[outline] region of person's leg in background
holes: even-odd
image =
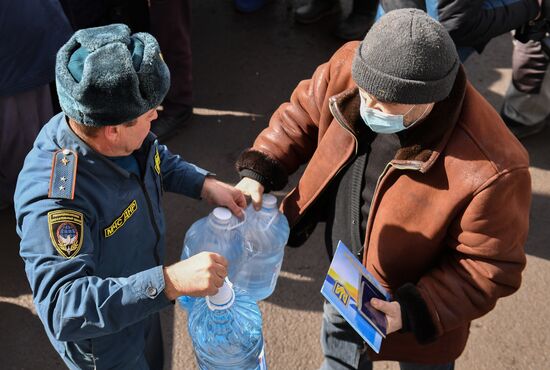
[[[542,49],[541,42],[531,40],[524,43],[514,40],[514,46],[512,66],[512,80],[505,95],[501,115],[503,119],[512,132],[520,139],[536,134],[544,129],[550,115],[550,79],[548,75],[549,58]]]
[[[13,202],[13,195],[18,174],[22,167],[25,158],[41,128],[53,115],[51,98],[49,85],[44,85],[10,96],[0,97],[0,209],[8,208]]]
[[[336,31],[336,35],[343,40],[362,40],[375,21],[378,5],[378,0],[353,0],[353,10],[347,18],[340,22]]]
[[[353,0],[352,12],[344,19],[340,21],[335,31],[335,35],[340,38],[347,41],[352,40],[362,40],[374,22],[378,5],[378,0]],[[340,2],[337,0],[310,0],[309,2],[297,8],[295,12],[295,21],[302,24],[308,24],[316,22],[327,16],[335,14],[340,11]]]
[[[192,62],[191,39],[191,5],[190,0],[150,0],[150,24],[151,32],[159,42],[162,54],[169,68],[171,76],[171,84],[170,89],[162,105],[163,109],[159,113],[158,119],[152,123],[152,130],[161,140],[165,140],[172,136],[192,116]]]
[[[295,21],[302,24],[308,24],[316,22],[327,16],[338,13],[340,10],[339,0],[309,0],[307,3],[299,7],[295,11]]]

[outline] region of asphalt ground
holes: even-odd
[[[309,77],[317,66],[328,59],[343,43],[331,35],[338,17],[319,24],[303,26],[294,23],[292,13],[294,1],[271,1],[262,11],[247,15],[235,12],[229,0],[205,0],[193,2],[193,36],[195,115],[178,135],[168,141],[169,148],[187,160],[215,172],[220,179],[232,183],[239,181],[233,165],[240,152],[251,145],[255,137],[266,125],[273,111],[288,98],[299,81]],[[550,369],[550,319],[550,295],[547,290],[550,277],[550,128],[523,142],[530,154],[533,191],[530,234],[526,246],[528,261],[521,289],[515,294],[500,301],[492,312],[472,323],[469,343],[456,364],[456,369]],[[319,291],[329,263],[324,251],[323,236],[324,226],[320,225],[305,245],[297,249],[287,248],[282,270],[275,293],[260,305],[263,316],[268,368],[285,370],[318,368],[322,360],[319,337],[323,301]],[[65,367],[48,341],[34,308],[22,261],[19,257],[13,210],[0,212],[0,369],[59,369]],[[469,79],[498,111],[511,76],[511,37],[504,34],[490,43],[482,55],[473,55],[465,65]],[[178,260],[185,231],[197,219],[204,216],[212,209],[211,205],[168,193],[164,200],[167,222],[167,264]],[[162,312],[167,369],[196,369],[194,357],[187,333],[186,315],[176,306]],[[398,369],[397,364],[388,362],[375,363],[375,369]],[[291,184],[296,183],[299,173],[291,177]],[[508,211],[508,204],[502,204],[502,212]]]

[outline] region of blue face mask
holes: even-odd
[[[419,120],[417,120],[407,127],[404,126],[404,115],[395,115],[382,112],[378,110],[367,107],[363,98],[361,98],[360,107],[360,114],[365,123],[371,128],[371,130],[377,133],[390,134],[399,132],[411,127]],[[413,106],[405,115],[411,111],[415,107]]]

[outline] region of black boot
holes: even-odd
[[[510,130],[516,137],[516,138],[520,140],[533,135],[537,134],[545,129],[547,123],[547,119],[544,120],[533,125],[526,125],[519,122],[509,117],[505,114],[502,109],[500,113],[502,119]]]
[[[183,110],[179,111],[175,114],[166,115],[165,111],[158,111],[158,118],[151,123],[151,130],[158,138],[159,142],[163,142],[165,141],[177,133],[184,125],[189,119],[192,115],[192,110],[193,110],[191,106],[186,106]]]
[[[316,22],[325,17],[332,14],[339,12],[339,2],[332,0],[311,0],[308,4],[298,7],[295,11],[295,21],[302,24],[308,24]]]
[[[336,36],[343,40],[349,41],[354,40],[362,40],[365,36],[368,31],[374,23],[376,14],[367,14],[351,13],[346,19],[340,22],[335,32]]]
[[[353,0],[353,5],[352,10],[349,16],[339,24],[335,32],[336,36],[346,41],[357,40],[362,40],[375,21],[379,2],[378,0]]]

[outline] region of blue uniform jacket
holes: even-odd
[[[19,176],[15,197],[15,207],[18,233],[21,238],[20,253],[32,291],[35,305],[51,342],[70,368],[125,369],[148,369],[143,353],[149,316],[171,304],[163,292],[164,284],[163,271],[165,223],[160,199],[164,190],[178,193],[199,199],[207,172],[172,154],[150,134],[135,154],[142,167],[143,179],[119,167],[112,161],[94,151],[75,135],[68,125],[64,115],[60,113],[52,118],[40,132]],[[74,180],[74,199],[61,199],[48,196],[51,177],[56,177],[57,170],[52,172],[52,161],[55,151],[67,149],[68,166],[77,158],[76,176],[61,176],[69,188]]]

